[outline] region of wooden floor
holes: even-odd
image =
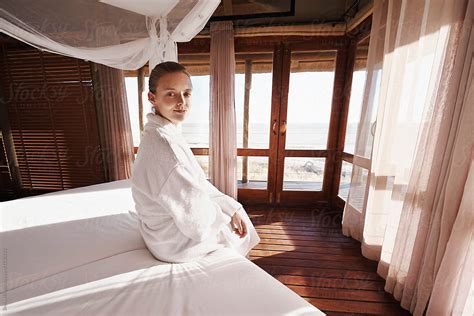
[[[251,260],[319,309],[330,315],[409,315],[390,294],[384,291],[384,280],[376,274],[376,263],[363,257],[360,248],[360,243],[350,238],[343,236],[341,232],[341,213],[324,208],[312,209],[290,209],[254,208],[248,207],[247,211],[259,234],[261,241],[250,253]]]

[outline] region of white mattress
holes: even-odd
[[[324,315],[320,311],[256,265],[230,249],[221,249],[195,262],[172,264],[160,262],[149,253],[139,233],[137,218],[128,212],[135,212],[128,179],[109,183],[58,192],[1,203],[1,239],[2,245],[0,286],[2,311],[6,315],[203,315]]]

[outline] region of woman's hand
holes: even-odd
[[[231,227],[233,228],[233,232],[234,232],[240,236],[241,239],[247,235],[247,229],[246,225],[244,221],[238,213],[239,212],[235,212],[231,219]]]

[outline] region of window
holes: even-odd
[[[272,77],[273,53],[269,52],[251,53],[247,52],[245,53],[236,53],[235,97],[236,120],[237,144],[237,148],[241,151],[245,150],[245,154],[238,157],[237,161],[238,183],[238,187],[242,189],[267,189],[269,160],[268,153],[262,154],[262,149],[268,150],[270,142],[270,127],[272,92]]]
[[[307,190],[314,191],[321,191],[322,187],[324,174],[325,158],[297,157],[285,157],[283,190],[294,190],[303,191]]]
[[[327,144],[332,103],[334,83],[336,51],[306,51],[302,52],[294,51],[291,57],[291,68],[289,85],[288,106],[288,115],[287,119],[288,123],[286,135],[286,149],[327,149]]]
[[[338,195],[340,197],[345,201],[347,201],[351,180],[352,170],[353,166],[352,164],[342,160],[342,164],[341,173],[339,186]]]
[[[355,146],[357,130],[360,119],[365,84],[367,72],[366,68],[367,62],[368,47],[369,43],[369,38],[367,38],[358,43],[356,47],[356,52],[354,68],[352,80],[350,101],[344,148],[344,152],[354,154],[355,152]]]

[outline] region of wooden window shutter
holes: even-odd
[[[8,163],[7,155],[5,150],[3,133],[0,131],[0,189],[0,201],[5,201],[10,199],[15,196],[15,190],[11,172]]]
[[[90,63],[80,60],[40,51],[25,44],[2,44],[0,60],[0,77],[4,100],[4,104],[7,108],[10,126],[19,167],[22,188],[33,194],[85,186],[104,182],[104,170],[97,121]]]

